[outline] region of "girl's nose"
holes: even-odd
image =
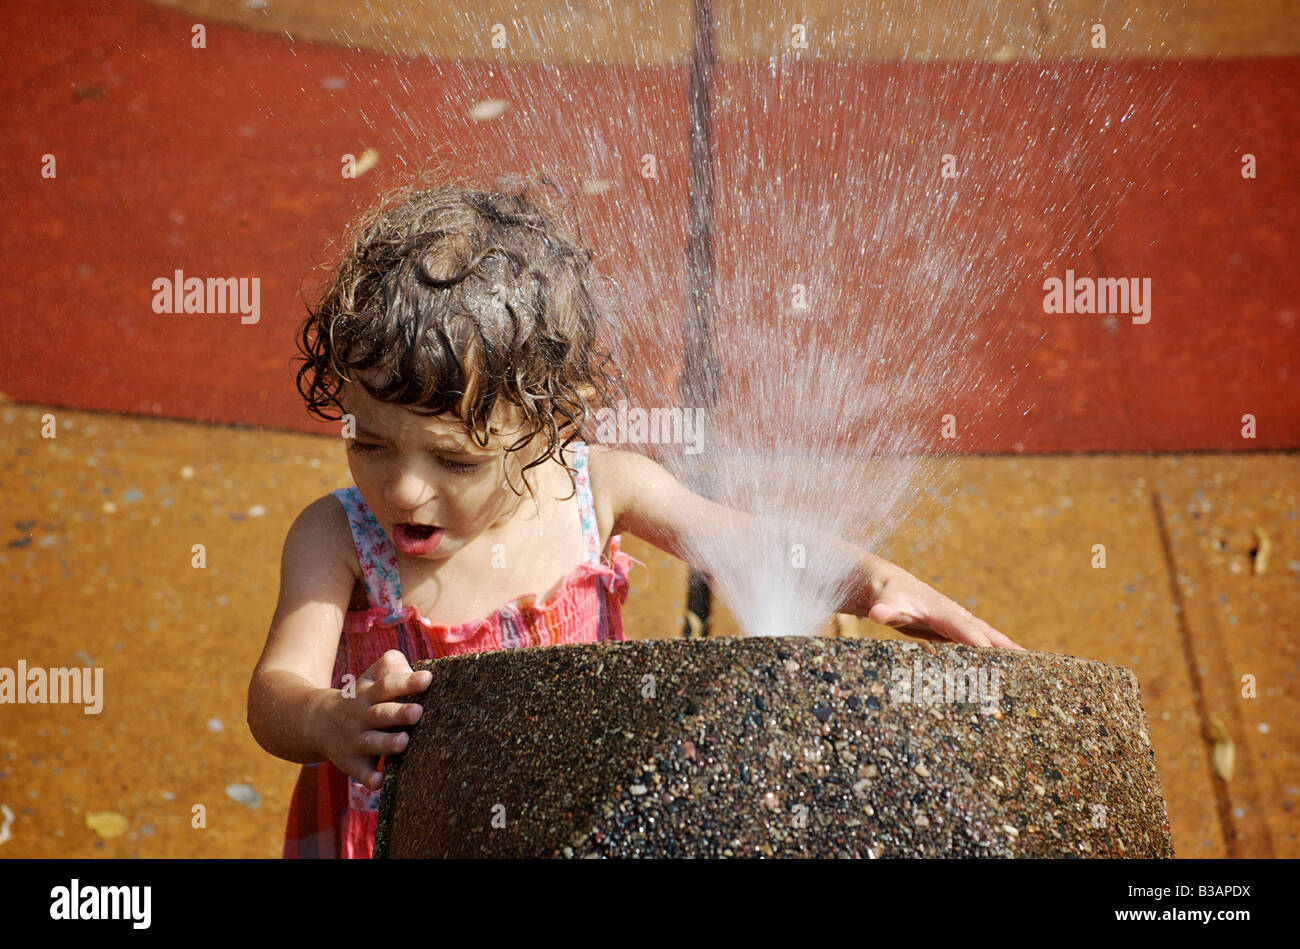
[[[437,494],[433,483],[422,475],[415,467],[408,465],[393,465],[385,482],[384,499],[394,509],[400,512],[413,511],[425,506]]]

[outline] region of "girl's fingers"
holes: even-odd
[[[962,644],[977,646],[987,646],[991,645],[988,637],[971,623],[962,621],[964,618],[941,615],[935,617],[931,622],[931,627],[944,635],[952,641]]]
[[[904,615],[899,607],[882,600],[873,605],[867,615],[868,620],[896,628],[906,625],[913,621],[911,617]]]
[[[963,637],[961,641],[984,647],[1024,649],[983,620],[976,617],[963,607],[950,600],[941,616],[941,623],[947,629]]]
[[[892,627],[910,637],[921,639],[931,642],[947,642],[951,641],[949,637],[936,632],[934,630],[921,626],[897,626]]]
[[[372,706],[368,709],[365,720],[366,727],[373,729],[399,728],[415,724],[419,719],[423,710],[421,706],[407,703],[393,702],[384,702]]]
[[[911,636],[931,641],[947,641],[955,638],[954,631],[959,636],[961,630],[953,630],[951,624],[937,623],[932,621],[927,625],[921,622],[916,615],[920,611],[904,606],[897,606],[883,602],[877,602],[868,613],[868,618]],[[956,641],[967,642],[966,638],[961,638]]]
[[[378,683],[391,680],[412,681],[412,677],[421,677],[428,672],[428,679],[418,691],[427,688],[432,675],[427,669],[420,673],[413,673],[407,657],[399,650],[391,649],[387,651],[360,676],[358,683]]]
[[[399,753],[405,749],[409,740],[409,735],[405,732],[387,732],[370,730],[361,733],[358,744],[359,750],[368,756],[376,759],[380,756]]]
[[[428,670],[417,672],[408,671],[402,672],[389,672],[376,679],[367,688],[367,699],[372,705],[423,692],[432,682],[432,673]]]
[[[349,776],[371,790],[378,790],[382,781],[382,773],[378,770],[379,758],[404,750],[408,736],[404,733],[393,733],[368,731],[362,733],[359,737],[360,754],[345,760],[346,767],[341,767]]]
[[[932,641],[950,641],[967,645],[990,646],[989,638],[979,628],[978,621],[951,601],[947,601],[927,617],[925,612],[908,605],[896,606],[891,604],[877,603],[869,613],[869,617],[908,635]]]
[[[377,790],[382,779],[382,774],[376,769],[377,759],[370,759],[363,757],[353,757],[336,764],[349,777],[371,790]]]
[[[387,674],[400,671],[405,667],[406,671],[410,668],[405,656],[399,650],[391,649],[381,655],[359,678],[359,682],[377,682]]]
[[[1012,640],[1004,634],[996,630],[991,630],[989,637],[995,646],[1002,648],[1006,648],[1023,651],[1027,651],[1025,648]]]
[[[993,627],[964,610],[959,613],[950,610],[940,616],[933,625],[951,634],[950,638],[960,642],[983,647],[1004,648],[1025,651],[1024,648]]]

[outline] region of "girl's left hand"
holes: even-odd
[[[907,635],[933,641],[949,640],[968,645],[1025,650],[1022,646],[903,569],[887,562],[880,562],[872,579],[872,602],[866,618],[898,630]]]

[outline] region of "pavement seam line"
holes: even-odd
[[[1204,735],[1209,719],[1207,703],[1196,659],[1196,654],[1187,617],[1187,609],[1178,580],[1178,572],[1159,489],[1152,487],[1151,494],[1156,520],[1173,597],[1178,609],[1178,625],[1194,703],[1198,715],[1200,736],[1214,794],[1222,833],[1228,858],[1238,858],[1235,828],[1231,820],[1231,803],[1226,783],[1214,767],[1211,747],[1205,742]]]

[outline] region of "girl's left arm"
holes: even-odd
[[[731,532],[742,538],[756,518],[692,493],[660,464],[635,452],[621,451],[593,444],[590,452],[593,493],[604,516],[613,520],[612,533],[629,532],[682,560],[693,562],[688,537]],[[863,617],[918,638],[950,641],[978,646],[1023,649],[1018,644],[902,568],[854,544],[821,532],[815,540],[852,565],[846,597],[836,611]]]

